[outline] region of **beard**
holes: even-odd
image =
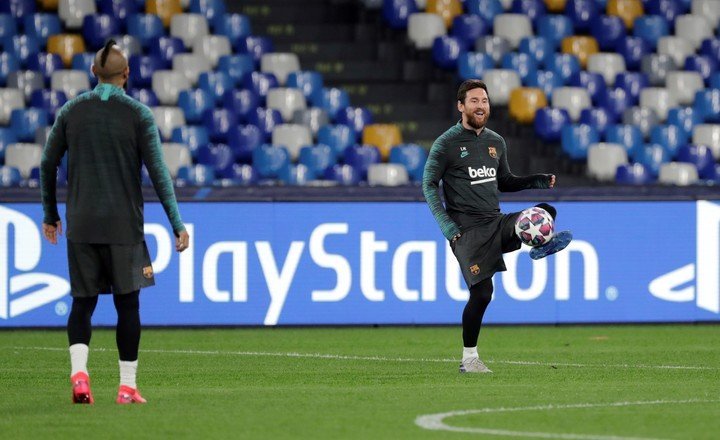
[[[484,127],[489,116],[489,112],[485,112],[484,118],[480,118],[476,116],[473,111],[473,113],[465,113],[467,122],[473,129],[479,130]]]

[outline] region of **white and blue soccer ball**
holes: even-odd
[[[549,242],[552,238],[554,234],[554,221],[550,214],[544,209],[537,207],[532,207],[521,212],[515,224],[515,232],[522,242],[527,245],[533,247],[541,246]]]

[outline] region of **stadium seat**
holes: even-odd
[[[335,125],[326,125],[320,128],[318,132],[318,143],[320,144],[329,145],[337,158],[342,157],[346,148],[355,144],[357,139],[357,132],[350,126],[342,124]]]
[[[590,145],[598,143],[600,139],[598,131],[594,127],[584,124],[564,125],[561,130],[561,146],[563,151],[573,160],[582,160],[586,159]]]
[[[639,37],[627,36],[624,38],[620,39],[616,47],[616,51],[623,56],[627,70],[637,70],[640,68],[643,57],[652,53],[652,49],[649,44]]]
[[[210,34],[207,19],[202,15],[195,13],[181,13],[172,16],[170,26],[170,35],[181,39],[186,48],[192,48],[195,40]]]
[[[150,14],[141,14],[143,13],[128,16],[126,23],[128,34],[136,37],[144,48],[148,48],[151,42],[164,36],[165,32],[162,21],[158,16]]]
[[[0,88],[0,125],[7,125],[10,120],[10,116],[13,110],[25,108],[25,100],[23,91],[16,88]]]
[[[7,146],[5,153],[5,166],[17,168],[22,178],[28,178],[32,169],[40,166],[43,151],[43,147],[40,145],[32,143],[17,143]]]
[[[19,142],[18,141],[17,137],[12,129],[8,127],[0,126],[0,163],[4,162],[5,151],[9,145]]]
[[[704,145],[710,148],[715,158],[720,162],[720,124],[699,124],[693,128],[692,137],[692,143],[696,145]]]
[[[199,148],[197,152],[197,163],[210,166],[214,169],[214,174],[219,175],[227,174],[229,170],[235,162],[235,157],[232,149],[227,144],[209,144]]]
[[[231,132],[232,128],[238,125],[238,117],[232,110],[220,108],[206,110],[203,116],[203,124],[206,128],[211,142],[228,143],[228,134]]]
[[[477,15],[469,14],[463,14],[454,18],[451,30],[451,35],[462,40],[466,48],[473,47],[476,40],[481,37],[487,35],[491,30],[491,24],[484,21],[484,19]]]
[[[591,35],[597,40],[600,51],[609,52],[614,51],[619,42],[626,37],[627,33],[624,23],[620,17],[607,15],[603,15],[598,17],[591,22],[590,29]]]
[[[580,71],[569,79],[568,85],[574,87],[581,87],[586,89],[590,95],[592,102],[598,105],[601,96],[605,93],[607,89],[605,79],[602,74],[596,72]]]
[[[586,70],[588,58],[592,55],[599,52],[599,47],[596,39],[588,36],[570,36],[562,40],[561,48],[563,53],[575,56],[578,60],[582,68]]]
[[[422,182],[425,164],[427,159],[427,151],[422,147],[415,144],[403,144],[401,145],[397,145],[391,149],[389,160],[390,163],[402,165],[406,169],[410,179],[414,182]]]
[[[525,82],[526,86],[541,89],[546,96],[551,96],[553,91],[557,88],[564,86],[564,82],[561,76],[553,71],[545,70],[539,70],[535,72],[530,72]]]
[[[544,15],[539,18],[537,22],[537,36],[544,38],[551,42],[554,48],[559,48],[563,39],[574,35],[574,26],[570,18],[564,15]]]
[[[0,3],[0,13],[6,13],[17,18],[17,25],[20,26],[24,17],[32,14],[36,12],[36,2],[33,0],[5,0]]]
[[[538,70],[536,61],[527,54],[515,52],[509,52],[504,55],[502,59],[501,66],[502,69],[508,69],[516,71],[524,84],[528,80],[529,76],[536,74],[537,70]]]
[[[67,101],[67,98],[64,92],[56,90],[39,89],[34,91],[31,96],[30,103],[32,107],[43,109],[47,111],[51,122],[54,120],[57,112]]]
[[[387,0],[383,2],[382,11],[382,15],[386,23],[393,29],[405,29],[408,24],[408,20],[410,15],[418,12],[418,8],[416,4],[415,0]]]
[[[81,71],[85,73],[90,83],[90,86],[93,87],[98,84],[98,78],[92,74],[91,68],[94,63],[95,54],[88,52],[80,53],[74,55],[71,65],[71,70]]]
[[[503,6],[499,0],[466,0],[465,5],[468,13],[479,16],[488,23],[493,23],[494,17],[504,12]]]
[[[714,180],[716,178],[715,161],[712,151],[705,145],[691,145],[684,145],[679,148],[677,154],[677,162],[685,163],[689,163],[693,165],[697,168],[699,178],[702,179]]]
[[[558,108],[566,109],[572,121],[578,121],[580,116],[580,112],[584,109],[592,107],[592,103],[587,90],[579,87],[560,87],[553,90],[551,101],[553,107]]]
[[[709,84],[711,75],[720,68],[720,60],[716,60],[714,56],[698,55],[691,55],[686,58],[684,66],[684,70],[697,72],[702,78],[705,83]]]
[[[172,59],[177,54],[184,53],[186,50],[185,46],[181,39],[176,37],[170,37],[162,36],[151,41],[149,45],[149,51],[150,55],[158,57],[163,61],[165,68],[172,68]]]
[[[483,79],[487,85],[488,90],[492,91],[492,102],[496,105],[507,105],[509,101],[511,91],[516,88],[521,87],[521,82],[518,73],[513,70],[505,69],[491,69],[486,71]]]
[[[165,28],[169,27],[171,20],[174,15],[182,13],[182,7],[179,0],[146,0],[146,13],[156,15],[160,17]]]
[[[328,169],[332,166],[336,164],[336,156],[332,149],[326,145],[321,144],[317,145],[307,145],[302,147],[299,154],[299,164],[304,165],[313,180],[323,178]]]
[[[402,143],[402,138],[400,130],[398,126],[394,124],[367,124],[362,132],[362,143],[366,145],[372,145],[377,147],[383,160],[387,161],[392,147]]]
[[[567,84],[572,76],[580,72],[581,66],[579,59],[574,55],[562,53],[557,53],[551,55],[547,60],[546,65],[547,69],[552,71],[562,79],[563,84]]]
[[[373,164],[380,163],[380,152],[375,146],[363,145],[355,145],[347,148],[344,152],[344,163],[351,165],[354,169],[358,171],[361,180],[366,181],[367,179],[368,168]]]
[[[651,172],[641,163],[634,163],[632,164],[627,164],[618,166],[616,171],[615,182],[622,185],[645,185],[650,183],[654,180]]]
[[[460,0],[427,0],[425,12],[439,15],[443,20],[446,28],[450,28],[453,22],[454,18],[462,14],[463,12],[463,7]]]
[[[410,41],[418,49],[427,49],[431,48],[435,38],[446,34],[446,28],[443,19],[439,15],[432,13],[414,13],[409,16],[408,21],[407,34]]]
[[[570,117],[567,111],[563,109],[557,109],[549,107],[538,109],[535,114],[535,118],[533,124],[535,134],[542,140],[546,142],[557,142],[561,140],[561,134],[563,127],[571,123]]]
[[[589,31],[592,19],[600,14],[598,3],[594,0],[568,0],[565,7],[565,15],[571,19],[576,32],[580,33]]]
[[[35,137],[33,142],[42,146],[46,144],[53,126],[44,126],[37,129],[35,133]]]
[[[118,34],[111,37],[116,41],[116,43],[120,48],[128,57],[134,55],[138,54],[142,54],[142,47],[140,41],[135,37],[131,35],[124,35]]]
[[[306,185],[314,179],[314,177],[305,165],[299,164],[298,165],[288,164],[287,166],[281,169],[278,176],[279,180],[283,185],[298,186]]]
[[[79,35],[73,34],[59,34],[55,35],[49,36],[47,42],[47,52],[59,55],[66,67],[70,67],[72,62],[72,57],[76,54],[85,52],[86,48],[83,38]]]
[[[231,128],[228,134],[228,146],[232,149],[237,161],[241,163],[251,163],[253,151],[265,141],[265,134],[256,126],[249,124],[247,125],[241,125]]]
[[[683,66],[685,62],[686,57],[694,53],[693,43],[685,38],[674,36],[667,36],[659,39],[657,50],[658,55],[670,56],[673,60],[676,66]]]
[[[39,72],[41,73],[46,84],[49,84],[50,79],[53,72],[64,68],[64,65],[59,55],[41,52],[31,57],[28,61],[28,69]]]
[[[669,35],[669,25],[665,18],[657,15],[649,15],[638,17],[635,21],[633,33],[635,37],[639,37],[648,43],[653,50],[656,50],[659,39]]]
[[[0,86],[4,87],[7,83],[7,79],[10,73],[14,72],[20,69],[20,63],[14,55],[8,53],[2,52],[0,55]]]
[[[677,16],[675,23],[675,36],[680,37],[689,41],[694,51],[698,49],[704,39],[712,38],[713,34],[709,21],[703,16],[687,14],[685,15]]]
[[[542,0],[512,0],[510,3],[510,12],[516,14],[527,16],[531,21],[533,25],[537,25],[539,19],[547,14],[547,10],[546,3]],[[504,8],[507,9],[504,4]]]
[[[243,77],[242,84],[243,88],[253,91],[260,99],[264,103],[269,90],[279,86],[278,80],[276,78],[273,73],[263,73],[254,71],[247,74]]]
[[[93,14],[84,16],[82,23],[82,35],[89,49],[96,51],[103,47],[107,40],[112,36],[120,32],[120,22],[113,16],[105,14]]]
[[[192,165],[192,159],[188,147],[182,144],[166,142],[162,144],[162,149],[165,162],[172,178],[177,177],[179,168],[184,167],[188,167]]]
[[[198,81],[200,73],[212,71],[211,62],[201,55],[186,53],[181,54],[178,54],[173,57],[173,66],[172,70],[183,74],[187,78],[191,85],[196,85]]]
[[[532,88],[520,87],[512,90],[509,101],[509,113],[511,117],[522,124],[531,124],[535,119],[535,114],[538,109],[546,107],[548,104],[546,96],[542,90],[538,88]]]
[[[267,53],[262,55],[260,62],[260,70],[264,73],[271,73],[277,78],[279,85],[285,85],[289,73],[300,70],[300,64],[297,55],[293,53]]]
[[[714,60],[716,60],[716,64],[720,62],[720,37],[718,38],[709,38],[702,41],[699,51],[699,54],[709,57]]]
[[[323,86],[323,77],[319,72],[313,71],[305,71],[297,70],[289,73],[287,77],[286,84],[287,87],[300,89],[308,102],[313,102],[318,98],[318,94],[321,93]]]
[[[205,186],[209,186],[213,184],[216,177],[214,168],[208,165],[198,164],[194,165],[190,164],[188,165],[180,166],[177,171],[176,176],[176,185],[181,187],[186,186],[194,186],[198,187]]]
[[[617,168],[628,163],[627,153],[624,147],[620,145],[611,143],[596,143],[589,146],[587,153],[587,170],[588,176],[595,178],[600,181],[609,182],[614,181],[617,173]]]
[[[633,104],[637,103],[639,99],[640,93],[643,88],[649,87],[649,82],[648,77],[644,73],[632,72],[619,72],[615,79],[614,86],[623,89],[632,99]]]
[[[492,69],[494,66],[495,62],[490,54],[478,52],[467,52],[460,55],[458,59],[458,74],[461,80],[465,80],[475,78],[482,78],[487,70]]]
[[[665,86],[677,99],[678,105],[690,105],[693,103],[696,92],[704,89],[703,79],[698,72],[684,71],[672,71],[667,73]]]
[[[272,144],[285,147],[289,154],[290,160],[294,162],[299,158],[300,150],[303,146],[312,144],[312,135],[308,127],[297,124],[281,124],[276,126],[275,126],[272,132]]]
[[[623,21],[627,29],[633,29],[635,21],[638,17],[642,17],[644,14],[644,8],[641,0],[607,0],[607,14],[620,17]]]
[[[4,165],[0,165],[0,187],[7,188],[20,186],[22,179],[20,172],[17,168],[10,166]]]
[[[134,55],[129,57],[129,70],[130,68],[129,86],[143,88],[152,86],[152,79],[153,75],[156,71],[163,70],[164,65],[161,59],[158,57],[150,55]]]
[[[23,20],[24,26],[23,28],[26,35],[36,38],[40,43],[41,46],[46,46],[48,37],[61,33],[61,24],[57,15],[48,13],[34,13],[36,14],[26,15]],[[0,16],[0,40],[4,40],[8,33],[12,33],[13,29],[4,30],[2,19]]]
[[[245,75],[255,70],[255,63],[251,56],[246,54],[241,54],[237,55],[227,55],[219,57],[217,70],[228,74],[233,80],[236,85],[240,85],[244,76]]]
[[[266,37],[256,36],[251,35],[239,40],[235,49],[240,53],[249,54],[257,64],[258,64],[264,54],[274,52],[274,46],[272,40]]]
[[[300,89],[279,87],[268,90],[267,97],[267,108],[278,110],[282,116],[284,121],[287,122],[291,121],[296,110],[304,110],[306,107],[305,99]]]
[[[622,146],[629,157],[637,151],[644,145],[643,139],[643,135],[639,127],[626,124],[615,124],[606,128],[605,138],[607,142],[616,144]]]
[[[587,108],[582,110],[578,121],[579,123],[594,127],[598,132],[601,138],[604,138],[607,127],[614,123],[613,117],[605,108],[596,108]]]
[[[214,32],[217,35],[221,35],[227,37],[230,42],[238,41],[252,34],[252,27],[249,19],[246,15],[235,13],[231,14],[224,14],[215,21]]]
[[[236,114],[241,122],[246,122],[250,113],[255,111],[260,106],[260,99],[256,93],[250,90],[244,89],[236,89],[227,91],[223,97],[223,107],[233,110]]]
[[[669,125],[657,125],[651,128],[650,133],[650,143],[661,147],[665,153],[667,159],[674,158],[679,147],[686,144],[689,139],[688,133],[683,129],[680,126],[667,124]]]
[[[264,144],[253,151],[253,156],[252,163],[260,178],[272,179],[278,177],[282,169],[290,165],[289,154],[285,147]]]
[[[652,87],[643,89],[641,92],[639,103],[641,107],[647,107],[653,109],[657,114],[661,121],[665,121],[668,115],[668,111],[670,108],[678,106],[677,98],[666,88]]]
[[[338,123],[348,125],[354,129],[356,133],[362,133],[365,126],[373,123],[373,118],[371,113],[367,108],[361,107],[348,107],[338,113],[337,120]]]
[[[643,57],[641,63],[641,71],[648,77],[649,85],[657,87],[660,86],[665,86],[667,75],[670,71],[678,70],[674,60],[670,55],[650,54]]]
[[[182,144],[188,147],[192,157],[196,159],[198,148],[209,145],[209,136],[206,128],[203,126],[187,125],[189,126],[181,126],[173,128],[169,142]]]
[[[676,18],[685,11],[683,4],[686,0],[650,0],[643,3],[646,14],[662,16],[669,23],[673,24]]]
[[[73,30],[81,28],[83,22],[83,18],[87,15],[95,14],[97,12],[95,0],[59,0],[58,9],[58,15],[67,29],[73,29]]]
[[[225,0],[191,0],[189,6],[190,12],[201,14],[211,23],[217,24],[226,12]]]
[[[27,67],[29,59],[33,57],[40,52],[41,44],[37,37],[26,35],[14,35],[16,36],[8,37],[4,42],[4,49],[15,57],[23,67]]]
[[[251,165],[245,164],[234,164],[217,177],[221,178],[220,185],[226,186],[247,186],[256,184],[258,180],[258,175],[256,170]],[[226,185],[225,182],[229,183]]]
[[[4,13],[0,13],[0,42],[5,40],[10,37],[17,35],[18,31],[17,30],[18,27],[15,18],[10,14]]]
[[[222,101],[225,93],[234,89],[234,84],[232,79],[226,74],[222,72],[211,71],[201,73],[198,80],[198,87],[208,92],[213,99],[215,105],[219,105]]]
[[[713,89],[720,89],[720,71],[718,71],[713,74],[710,79],[710,88]]]
[[[160,102],[155,93],[152,89],[148,88],[144,89],[135,88],[131,88],[126,92],[129,96],[138,101],[149,107],[159,106]]]
[[[711,28],[717,28],[720,23],[720,8],[715,0],[692,0],[690,13],[693,15],[705,17]]]
[[[29,102],[31,94],[34,90],[43,89],[44,87],[44,79],[41,73],[27,70],[27,71],[20,70],[9,73],[7,81],[7,88],[15,88],[22,91],[25,102]]]
[[[693,108],[697,114],[700,121],[717,123],[720,122],[720,89],[706,89],[696,92],[693,104]]]
[[[660,145],[654,144],[645,144],[640,150],[636,151],[633,160],[637,163],[642,164],[651,175],[655,178],[658,176],[660,166],[664,163],[669,161],[671,157]]]
[[[176,127],[180,127],[186,125],[185,117],[182,111],[179,107],[163,106],[159,106],[151,108],[156,124],[157,125],[163,140],[170,140],[173,131]]]
[[[375,163],[368,166],[368,184],[371,186],[400,186],[409,184],[409,177],[406,169],[402,165],[389,163]]]
[[[214,108],[214,97],[207,91],[203,89],[188,89],[186,90],[181,90],[178,95],[177,104],[183,112],[185,119],[187,123],[194,124],[202,122],[204,113],[208,110]]]
[[[152,79],[152,88],[161,104],[164,105],[177,105],[179,93],[183,90],[191,89],[191,83],[183,73],[173,70],[162,70],[154,72]]]
[[[552,55],[555,53],[555,49],[551,41],[542,37],[528,37],[521,40],[519,47],[519,52],[527,54],[533,58],[536,61],[539,68],[547,65],[547,63]]]
[[[677,107],[669,110],[668,113],[667,124],[676,126],[682,130],[686,136],[690,136],[695,125],[702,123],[704,119],[700,110],[693,107]],[[696,101],[698,95],[696,92]]]
[[[315,138],[320,128],[330,122],[329,117],[324,109],[314,107],[310,108],[296,110],[293,114],[292,123],[307,126],[311,131],[311,132]]]
[[[131,15],[141,12],[137,2],[134,0],[96,0],[98,13],[110,15],[123,22]]]
[[[627,109],[623,112],[622,123],[632,125],[639,128],[644,138],[648,138],[652,127],[660,123],[659,117],[654,110],[646,107],[639,107],[635,106]]]
[[[354,186],[358,185],[361,179],[360,173],[351,165],[342,165],[338,164],[329,168],[326,172],[324,177],[325,179],[336,183],[343,186]]]
[[[269,140],[275,127],[283,123],[282,117],[279,111],[274,109],[267,109],[259,107],[248,114],[248,122],[253,125],[257,126],[263,134],[265,140]]]
[[[670,162],[661,164],[659,172],[658,182],[664,184],[683,186],[695,184],[699,178],[697,169],[695,165],[688,163]]]
[[[51,89],[63,91],[69,100],[73,99],[80,93],[91,89],[91,85],[88,77],[87,72],[78,70],[61,70],[53,72],[51,79]]]
[[[204,57],[209,61],[212,68],[216,67],[221,56],[232,55],[232,49],[229,41],[226,36],[209,35],[199,37],[195,40],[193,48],[193,53]]]
[[[431,51],[433,60],[436,65],[444,69],[453,71],[457,69],[457,63],[460,55],[466,51],[465,43],[461,39],[456,37],[443,35],[436,38],[433,43]]]
[[[617,74],[626,71],[626,66],[624,58],[619,53],[603,53],[605,52],[591,55],[588,60],[587,70],[590,72],[600,73],[605,80],[606,85],[610,86],[613,85]]]
[[[531,19],[527,15],[519,14],[508,14],[504,13],[496,16],[493,23],[494,35],[508,40],[512,49],[518,49],[520,42],[523,38],[534,36]]]

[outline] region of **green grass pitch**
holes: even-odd
[[[720,326],[484,327],[481,337],[481,356],[495,373],[491,375],[459,375],[460,327],[309,328],[144,330],[137,381],[148,405],[118,406],[114,401],[119,376],[113,330],[94,331],[89,364],[95,402],[94,406],[70,404],[69,362],[64,331],[0,331],[0,432],[3,439],[112,438],[186,439],[229,438],[276,439],[461,439],[553,438],[587,440],[672,439],[720,439]]]

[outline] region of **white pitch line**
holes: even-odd
[[[270,357],[304,358],[386,362],[410,362],[433,363],[459,363],[459,359],[427,358],[396,358],[377,356],[364,356],[315,353],[281,352],[235,351],[203,350],[141,349],[141,352],[165,354],[208,355],[224,355]],[[689,370],[718,370],[720,367],[669,365],[593,364],[529,361],[499,360],[487,359],[487,363],[534,366],[590,368],[666,369]],[[30,346],[17,346],[10,349],[57,351],[65,351],[67,348]],[[101,348],[93,348],[93,351],[114,351],[113,349]]]
[[[711,400],[690,399],[686,400],[663,400],[626,402],[596,403],[584,403],[560,405],[546,405],[522,407],[513,407],[485,408],[473,410],[464,410],[418,416],[414,423],[423,429],[492,435],[515,437],[527,437],[572,440],[662,440],[653,438],[641,437],[632,437],[583,434],[539,432],[516,431],[510,430],[473,427],[458,427],[449,425],[444,422],[445,418],[477,414],[526,411],[543,411],[563,409],[576,409],[610,407],[618,407],[648,405],[704,403],[716,403],[720,400]]]

